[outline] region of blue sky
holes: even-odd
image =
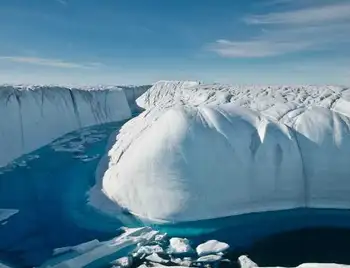
[[[0,0],[0,82],[5,83],[104,84],[139,84],[150,83],[163,79],[185,79],[240,84],[350,84],[350,0],[121,0]]]

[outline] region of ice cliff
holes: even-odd
[[[350,193],[350,155],[350,89],[331,86],[318,87],[314,86],[286,87],[241,87],[201,84],[194,82],[159,82],[136,101],[147,110],[123,126],[115,144],[109,152],[109,166],[103,177],[103,189],[110,199],[141,218],[155,222],[175,222],[210,219],[256,212],[283,210],[303,207],[318,208],[348,209],[350,205],[348,197]]]
[[[0,113],[2,118],[0,122],[0,167],[6,165],[12,160],[24,154],[32,151],[40,147],[69,132],[85,127],[103,123],[119,121],[130,118],[132,113],[136,108],[135,99],[147,89],[147,86],[141,87],[121,87],[75,88],[70,88],[50,86],[0,86]]]

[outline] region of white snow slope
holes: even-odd
[[[154,86],[137,101],[139,105],[147,103],[145,112],[124,125],[113,148],[109,152],[110,161],[109,167],[103,177],[103,190],[110,199],[141,218],[156,222],[177,222],[210,219],[247,213],[297,208],[301,207],[350,209],[350,179],[350,89],[338,87],[254,87],[239,88],[217,85],[201,85],[197,83],[161,82]]]
[[[134,91],[130,88],[104,87],[96,89],[77,89],[73,88],[33,86],[25,87],[1,86],[0,91],[0,167],[5,165],[16,158],[24,154],[32,151],[40,147],[69,132],[85,127],[103,123],[114,122],[124,120],[131,117],[131,110],[129,104],[134,102],[133,96],[136,97],[146,88]]]

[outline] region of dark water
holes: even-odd
[[[261,266],[296,266],[302,263],[311,262],[350,264],[350,253],[349,249],[350,241],[350,210],[322,209],[294,209],[292,210],[248,214],[240,216],[230,217],[219,219],[172,225],[154,226],[173,235],[180,235],[189,237],[195,245],[211,239],[214,239],[226,242],[231,246],[230,254],[227,256],[232,262],[231,266],[237,266],[237,260],[240,255],[247,255]]]
[[[227,256],[233,261],[242,255],[247,255],[253,260],[261,266],[280,266],[293,267],[305,263],[331,263],[350,264],[350,253],[349,249],[350,237],[350,229],[332,228],[313,228],[309,229],[303,229],[279,234],[262,239],[247,249],[243,249],[232,252]]]

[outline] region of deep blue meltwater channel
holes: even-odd
[[[232,247],[229,256],[232,261],[236,261],[239,256],[244,255],[248,255],[261,266],[296,266],[302,263],[311,262],[321,262],[350,264],[350,255],[348,250],[350,241],[350,210],[324,209],[314,209],[301,208],[289,210],[248,214],[216,219],[173,224],[154,225],[154,227],[173,236],[184,236],[190,238],[194,245],[198,244],[211,239],[214,239],[226,242]]]
[[[118,235],[116,230],[122,224],[116,220],[94,212],[91,207],[86,205],[88,200],[87,192],[95,183],[95,170],[101,158],[106,152],[107,143],[111,134],[117,131],[123,123],[111,123],[84,129],[65,135],[52,143],[18,159],[12,164],[0,170],[0,209],[17,209],[19,212],[0,224],[0,259],[21,266],[31,266],[40,264],[51,256],[54,248],[74,245],[94,239],[107,239]],[[79,220],[84,221],[85,228],[76,224]]]

